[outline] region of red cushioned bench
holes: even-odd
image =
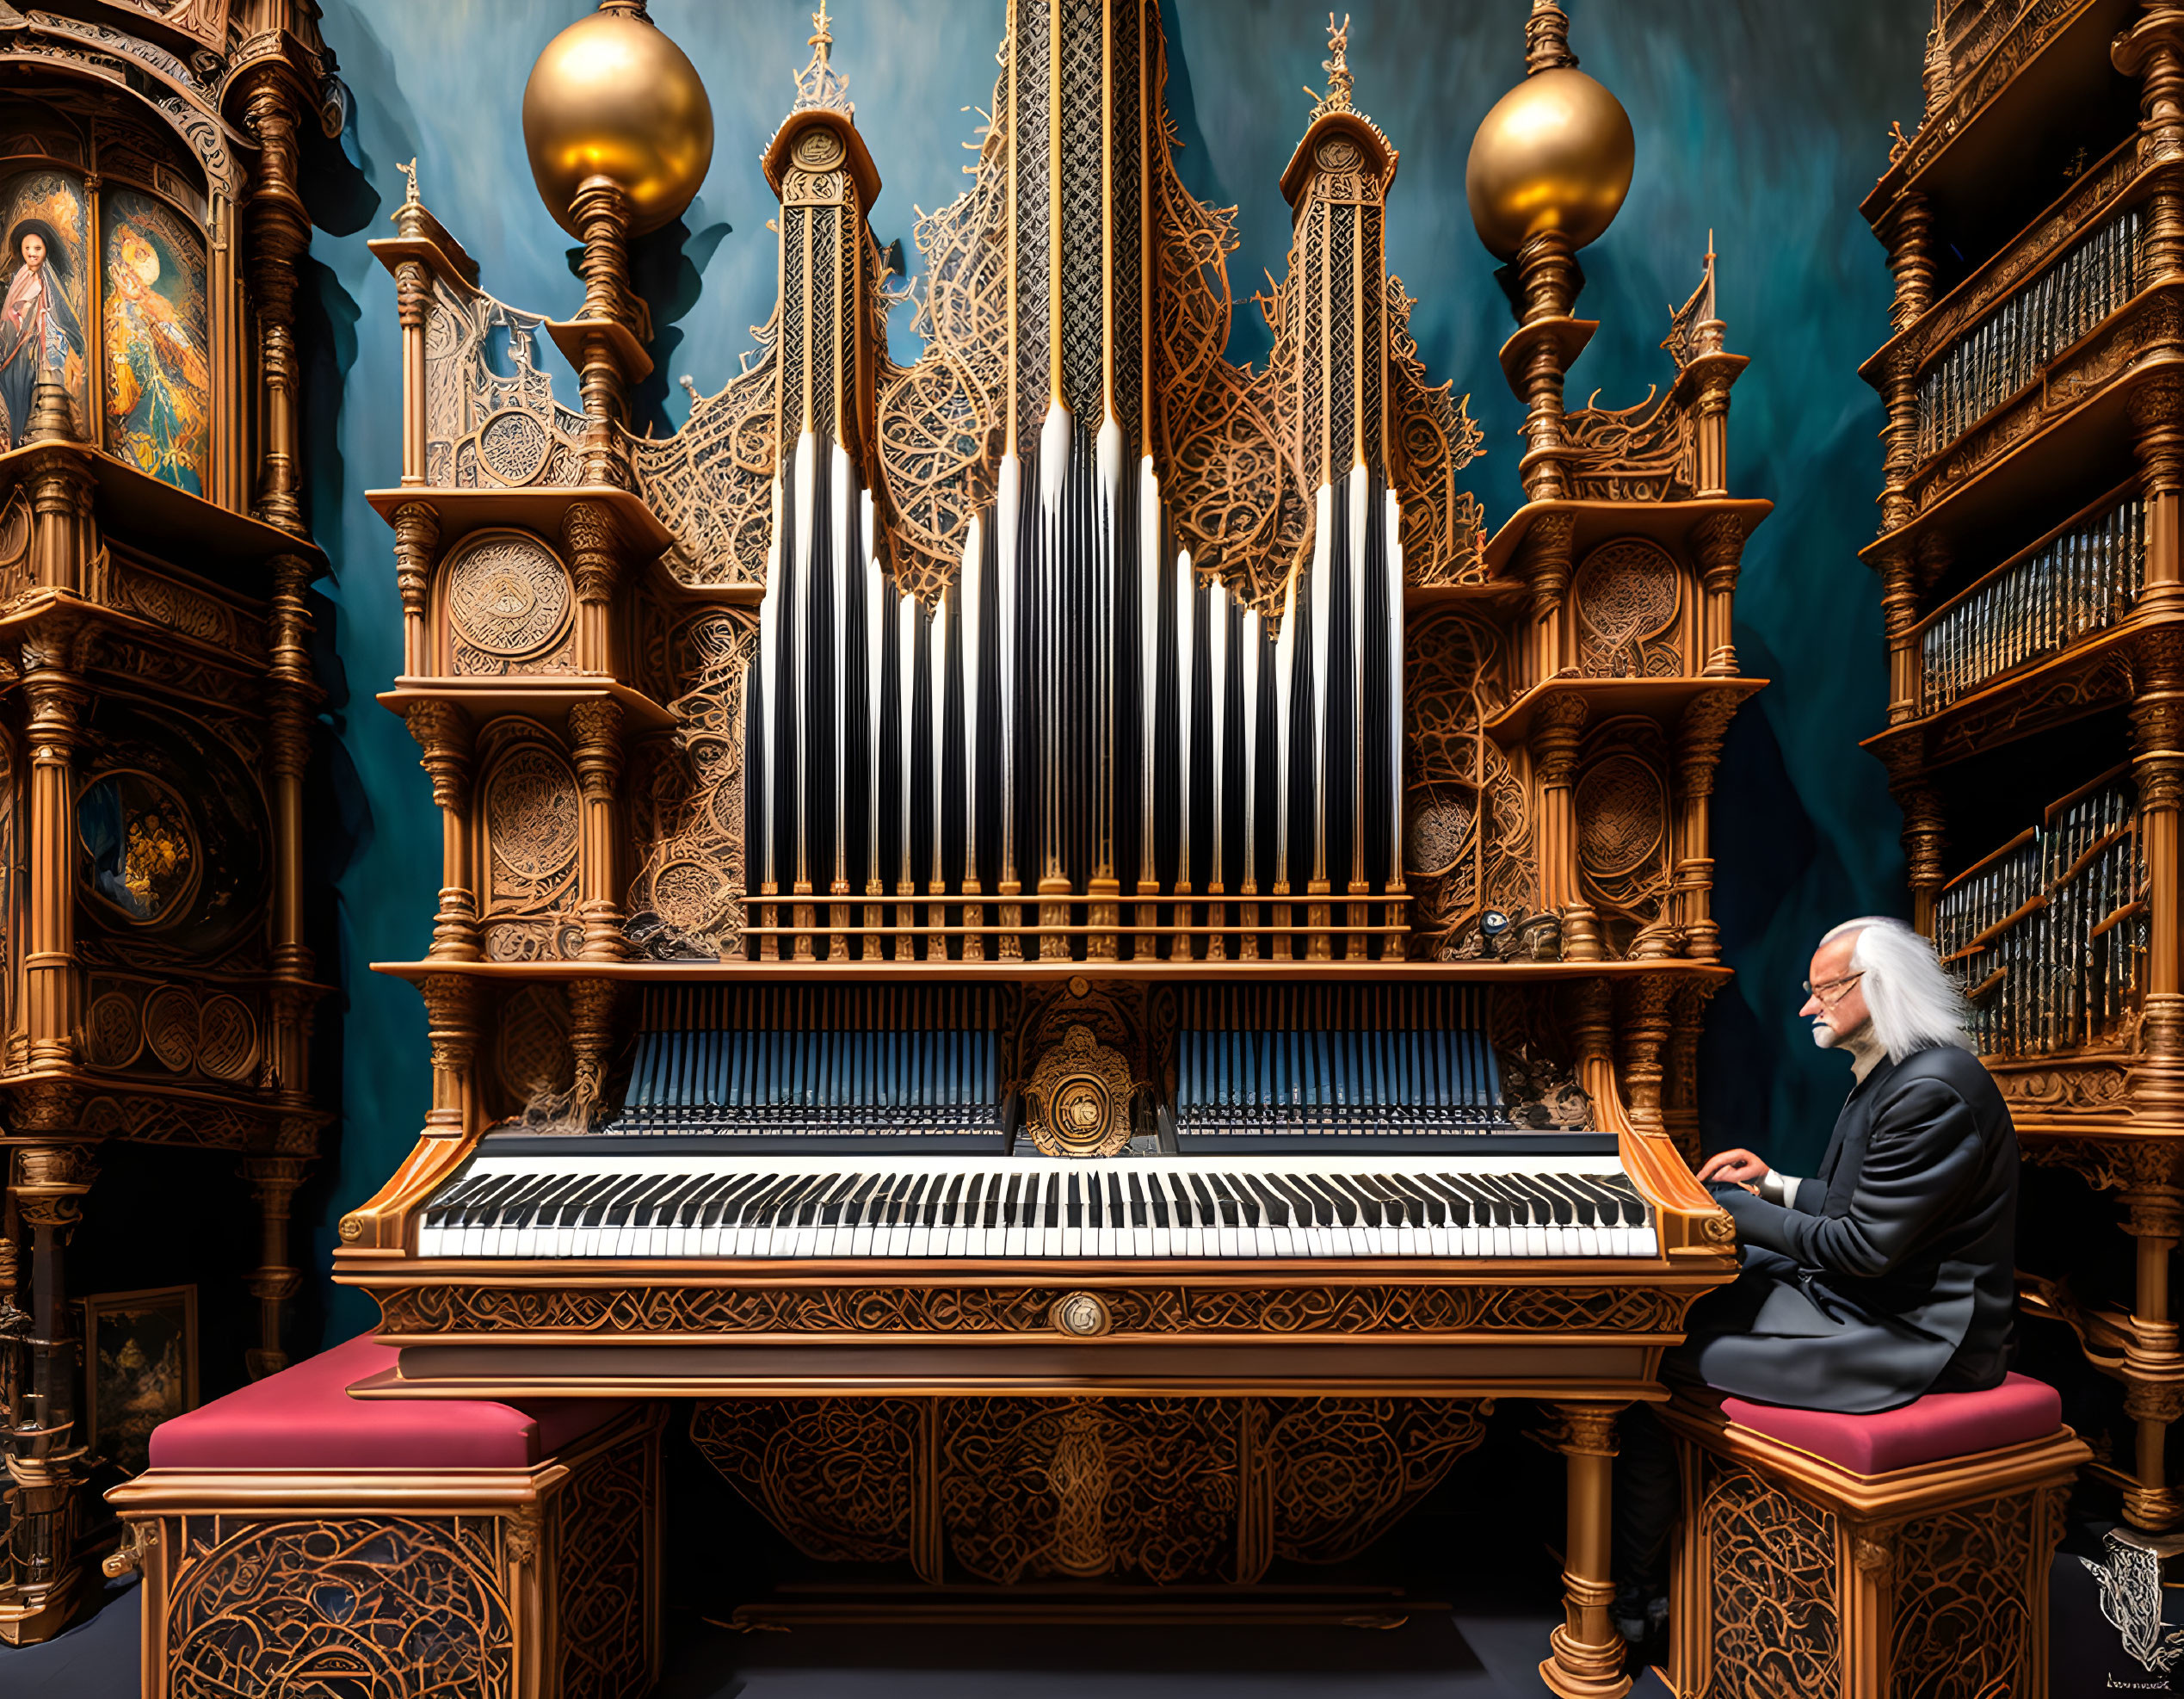
[[[458,1691],[485,1699],[557,1699],[565,1692],[635,1699],[658,1678],[657,1538],[662,1407],[628,1400],[355,1399],[348,1388],[393,1366],[397,1353],[364,1336],[159,1426],[151,1438],[149,1470],[109,1493],[129,1533],[119,1568],[133,1560],[144,1571],[143,1694],[151,1699],[182,1691],[285,1693],[355,1683],[376,1696]]]
[[[2089,1451],[2062,1422],[2059,1397],[2043,1383],[2013,1374],[1990,1392],[1930,1394],[1894,1411],[1852,1417],[1723,1398],[1717,1406],[1677,1400],[1661,1412],[1681,1452],[1684,1509],[1675,1563],[1669,1684],[1680,1699],[1742,1699],[1749,1693],[1796,1692],[1803,1699],[1874,1699],[1931,1690],[2043,1699],[2047,1690],[2046,1581],[2070,1483]]]

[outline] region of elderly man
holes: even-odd
[[[1982,1390],[2000,1384],[2011,1351],[2018,1161],[2014,1126],[1962,1026],[1962,1000],[1925,939],[1896,919],[1866,917],[1831,929],[1813,955],[1803,1009],[1818,1047],[1848,1052],[1855,1078],[1816,1175],[1781,1176],[1749,1149],[1723,1151],[1698,1171],[1736,1223],[1743,1269],[1737,1281],[1694,1306],[1686,1343],[1667,1355],[1663,1376],[1672,1384],[1782,1405],[1854,1413],[1891,1409],[1934,1391]],[[1664,1545],[1675,1506],[1673,1457],[1659,1426],[1637,1410],[1626,1426],[1619,1532],[1619,1615],[1627,1636],[1638,1640],[1665,1614]]]

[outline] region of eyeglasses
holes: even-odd
[[[1846,994],[1848,989],[1863,977],[1863,969],[1856,973],[1831,980],[1823,981],[1817,985],[1809,980],[1802,982],[1802,987],[1809,998],[1817,998],[1825,1006],[1830,1006]]]

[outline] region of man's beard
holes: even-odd
[[[1858,1027],[1848,1032],[1839,1031],[1824,1017],[1815,1021],[1812,1027],[1812,1038],[1816,1047],[1824,1050],[1835,1047],[1849,1047],[1854,1049],[1871,1034],[1871,1016]]]

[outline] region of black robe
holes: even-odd
[[[1817,1174],[1799,1183],[1792,1208],[1768,1202],[1732,1184],[1711,1189],[1735,1220],[1745,1265],[1737,1281],[1694,1306],[1687,1343],[1672,1351],[1668,1371],[1754,1400],[1856,1414],[1897,1407],[1931,1391],[1979,1390],[1998,1384],[2008,1365],[2014,1311],[2014,1245],[2019,1163],[2014,1128],[1996,1086],[1975,1056],[1959,1047],[1940,1046],[1878,1065],[1848,1097]]]

